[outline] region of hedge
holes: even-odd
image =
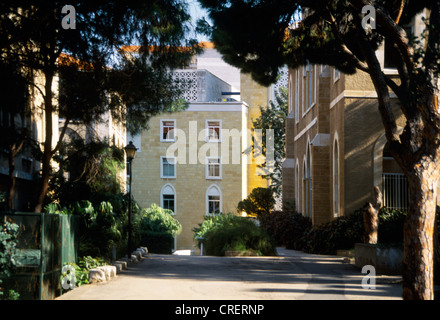
[[[206,217],[204,222],[200,224],[198,228],[193,229],[195,237],[205,237],[205,251],[207,255],[224,256],[226,251],[235,251],[243,254],[248,253],[255,255],[267,256],[276,255],[276,250],[275,245],[268,233],[263,229],[256,225],[254,221],[248,218],[241,217],[230,214],[222,214],[212,217]]]
[[[360,209],[349,215],[337,218],[329,222],[323,224],[312,226],[311,220],[299,213],[276,211],[260,217],[261,226],[272,236],[277,245],[292,249],[318,254],[335,254],[338,249],[352,249],[357,242],[363,242],[364,227],[363,220],[363,211]],[[388,245],[401,245],[403,242],[403,226],[406,215],[406,213],[387,208],[383,208],[379,211],[378,218],[379,222],[378,231],[378,243]]]
[[[174,247],[174,237],[168,232],[160,232],[150,231],[141,231],[141,245],[147,247],[149,252],[153,253],[164,254],[171,254]]]

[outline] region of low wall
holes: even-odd
[[[376,245],[372,244],[356,243],[355,246],[355,265],[361,268],[366,265],[371,265],[375,267],[377,273],[382,274],[394,275],[395,274],[401,274],[402,270],[403,250],[397,247],[379,247]]]

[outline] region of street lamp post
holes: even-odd
[[[124,148],[126,154],[127,160],[129,167],[128,166],[129,172],[129,201],[128,224],[128,237],[127,254],[127,258],[130,259],[132,246],[132,191],[132,162],[136,155],[137,149],[132,142],[131,140],[128,145]]]

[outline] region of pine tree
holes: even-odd
[[[125,1],[70,1],[66,11],[64,1],[19,1],[5,0],[0,3],[0,63],[5,64],[16,62],[19,70],[33,73],[27,83],[33,93],[31,99],[43,101],[40,107],[45,125],[41,163],[42,167],[41,180],[35,211],[40,213],[47,192],[52,172],[51,159],[58,152],[69,124],[74,120],[86,123],[92,119],[97,121],[103,113],[109,110],[127,124],[130,132],[137,132],[146,127],[149,118],[157,113],[182,107],[176,100],[179,91],[170,83],[169,70],[181,66],[197,49],[196,41],[187,39],[188,24],[190,19],[185,0]],[[53,130],[54,113],[65,118],[64,124],[59,133]],[[129,57],[120,49],[125,45],[137,45],[140,49]],[[65,90],[58,96],[54,89],[58,77],[61,77],[61,88]],[[53,146],[53,138],[59,135],[58,144]]]
[[[275,81],[279,68],[286,64],[292,69],[307,63],[330,65],[349,75],[359,71],[365,72],[370,76],[378,96],[378,106],[391,152],[407,177],[411,196],[404,231],[403,299],[433,299],[433,235],[436,205],[437,183],[440,173],[440,115],[438,107],[438,91],[440,47],[440,0],[409,1],[405,0],[298,0],[262,1],[230,0],[217,1],[207,0],[198,0],[208,11],[213,24],[210,32],[217,49],[222,53],[226,61],[253,75],[254,79],[266,85]],[[398,79],[393,79],[384,73],[375,52],[384,40],[388,43],[398,72]],[[411,38],[402,27],[423,10],[426,14],[424,33],[418,38]],[[406,122],[403,132],[399,133],[389,96],[392,92],[396,95]],[[363,9],[366,5],[372,5],[375,16],[375,26],[368,26]],[[301,21],[294,21],[299,11],[303,17]]]

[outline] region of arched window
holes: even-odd
[[[294,96],[293,87],[294,80],[292,74],[289,75],[288,90],[289,93],[288,98],[288,111],[289,116],[290,114],[294,113],[294,108],[292,100]]]
[[[333,154],[333,211],[334,217],[338,217],[339,215],[339,149],[337,137],[334,141]]]
[[[306,155],[304,164],[303,187],[304,202],[303,206],[304,210],[304,215],[309,217],[312,218],[312,188],[311,165],[311,149],[310,142],[308,142],[306,151]]]
[[[300,210],[299,206],[300,200],[299,185],[300,185],[299,181],[299,176],[300,172],[298,158],[296,161],[295,184],[295,201],[296,211],[299,212]]]
[[[213,184],[207,189],[206,196],[206,214],[209,215],[220,214],[222,210],[222,196],[220,188],[217,185]]]
[[[307,215],[307,197],[308,191],[307,193],[308,188],[307,184],[307,180],[306,176],[307,176],[306,162],[304,159],[303,164],[303,172],[302,179],[303,177],[302,196],[302,211],[303,215]]]
[[[409,188],[407,179],[402,170],[394,158],[389,147],[388,141],[383,148],[382,167],[383,172],[382,177],[383,181],[382,182],[383,204],[385,207],[406,212],[408,210],[409,198]]]
[[[168,209],[172,211],[175,216],[176,212],[176,193],[174,188],[171,184],[167,184],[162,187],[160,196],[161,198],[161,207],[165,209]]]
[[[303,111],[303,115],[309,111],[315,104],[316,100],[316,66],[309,63],[303,67],[303,76],[302,89]]]

